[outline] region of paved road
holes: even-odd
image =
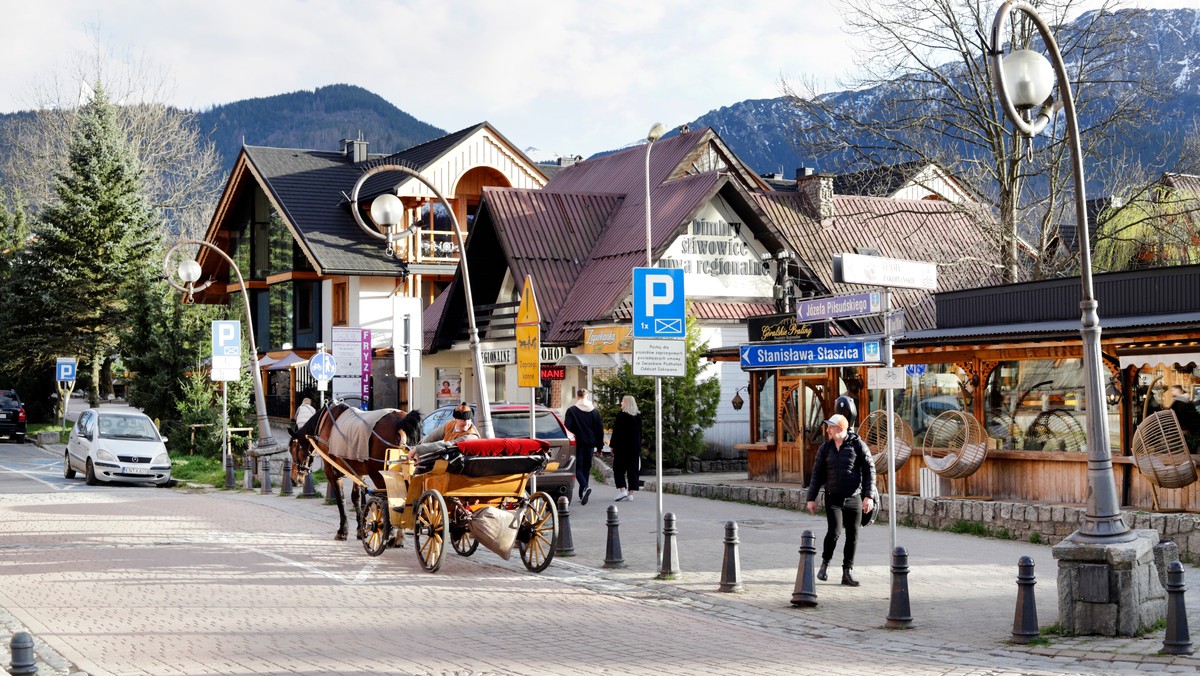
[[[527,573],[516,556],[508,562],[483,549],[467,560],[450,553],[439,574],[423,573],[410,546],[369,559],[356,542],[332,542],[337,511],[319,501],[242,492],[81,485],[62,480],[54,452],[30,451],[20,465],[0,454],[0,476],[23,477],[30,489],[0,493],[0,617],[8,631],[28,630],[38,638],[44,673],[135,674],[451,674],[793,674],[1049,674],[1193,671],[1200,662],[1149,657],[1161,646],[1161,634],[1145,639],[1069,639],[1044,649],[1010,646],[1017,557],[1027,553],[1039,563],[1039,615],[1046,626],[1056,617],[1049,548],[908,529],[899,532],[911,555],[912,630],[883,630],[888,607],[887,528],[867,529],[858,568],[863,587],[818,584],[819,606],[807,611],[790,606],[801,530],[823,531],[823,521],[800,513],[668,495],[664,505],[678,516],[682,580],[656,581],[652,493],[619,505],[621,543],[628,568],[603,571],[609,486],[597,486],[590,505],[571,507],[576,557],[556,559],[543,575]],[[725,521],[738,521],[744,594],[718,594]]]

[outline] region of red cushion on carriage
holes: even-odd
[[[464,456],[485,457],[508,456],[520,456],[543,453],[549,449],[550,443],[544,440],[519,438],[499,438],[497,439],[479,439],[459,440],[455,444]]]

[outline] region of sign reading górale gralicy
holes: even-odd
[[[764,369],[808,365],[843,365],[881,362],[880,341],[877,336],[866,340],[817,341],[801,343],[752,344],[741,345],[739,349],[740,363],[743,370]]]

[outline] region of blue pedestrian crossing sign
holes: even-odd
[[[331,380],[336,373],[336,366],[334,358],[329,353],[323,352],[319,352],[310,359],[309,366],[309,372],[316,380]]]
[[[76,380],[77,368],[77,363],[76,358],[70,357],[58,357],[56,360],[56,380],[59,382],[73,382]]]
[[[633,337],[638,338],[682,338],[686,337],[684,278],[683,269],[633,268]]]

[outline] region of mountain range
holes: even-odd
[[[195,113],[200,130],[215,143],[225,169],[230,169],[242,144],[337,150],[340,139],[361,137],[369,140],[371,152],[393,153],[448,133],[444,130],[415,118],[374,93],[355,85],[335,84],[319,88],[223,104]],[[1168,84],[1163,99],[1148,102],[1159,122],[1127,143],[1140,157],[1147,158],[1166,148],[1167,170],[1178,154],[1177,139],[1187,133],[1200,134],[1200,10],[1180,10],[1149,10],[1139,14],[1114,14],[1112,20],[1128,21],[1128,31],[1135,39],[1129,48],[1147,56],[1154,72],[1141,74]],[[804,156],[796,147],[797,112],[784,97],[740,101],[710,111],[687,123],[690,127],[711,126],[746,164],[759,173],[782,173],[788,177],[800,166],[835,172],[843,170],[836,156]],[[887,103],[897,93],[886,83],[875,88],[826,94],[840,105],[869,111]],[[7,124],[26,113],[0,115],[0,127]],[[1074,26],[1087,19],[1087,15],[1076,20]]]

